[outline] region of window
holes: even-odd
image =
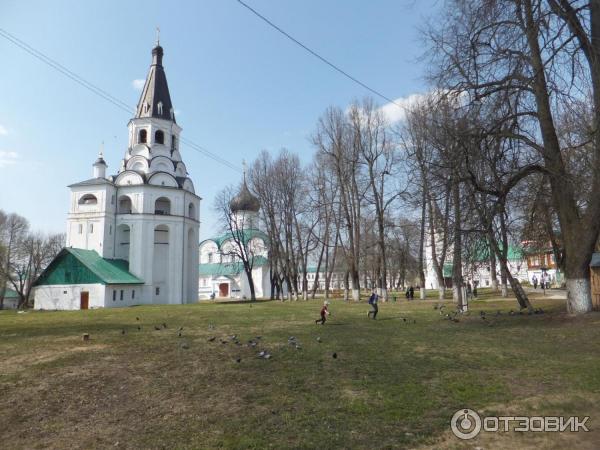
[[[171,150],[172,152],[176,150],[176,136],[173,135],[171,139]]]
[[[97,204],[97,197],[92,194],[84,194],[80,199],[78,203],[81,205],[93,205]]]
[[[160,215],[170,215],[170,207],[171,203],[169,199],[165,197],[159,197],[155,202],[155,214]]]
[[[162,102],[158,102],[157,107],[157,111],[159,115],[162,115],[163,113],[163,104]]]
[[[213,253],[209,253],[208,256],[208,261],[209,265],[211,263],[213,263]]]
[[[120,290],[120,299],[122,302],[124,294],[124,290]]]
[[[78,227],[78,233],[81,234],[82,234],[83,229],[83,225],[81,224],[79,224]]]
[[[135,289],[133,289],[131,295],[131,299],[135,299]]]
[[[147,131],[144,129],[139,130],[138,143],[146,143],[147,141]]]
[[[113,290],[112,300],[115,301],[116,301],[116,297],[117,291],[115,290]]]
[[[162,144],[164,144],[164,132],[160,130],[157,130],[155,133],[155,143]]]
[[[93,234],[94,228],[93,224],[90,224],[90,234]]]
[[[155,289],[155,295],[159,295],[160,293],[160,289],[161,288],[157,287]]]

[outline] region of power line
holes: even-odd
[[[52,68],[64,75],[73,81],[122,110],[130,114],[134,114],[136,110],[126,103],[115,97],[106,91],[90,82],[48,56],[0,27],[0,36],[4,38],[15,45]],[[180,141],[192,149],[235,171],[241,173],[241,169],[232,163],[190,140],[186,138],[180,138]]]
[[[404,110],[402,106],[383,94],[359,80],[333,63],[292,36],[280,27],[250,6],[242,0],[235,0],[240,4],[280,33],[305,50],[344,76],[372,93]]]

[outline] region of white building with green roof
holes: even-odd
[[[93,178],[70,185],[70,200],[67,224],[67,246],[35,283],[34,304],[36,309],[79,309],[124,306],[138,304],[183,304],[198,301],[198,254],[200,197],[195,193],[194,186],[182,158],[179,147],[181,127],[177,124],[162,61],[163,49],[158,43],[152,50],[152,61],[134,116],[129,122],[128,147],[115,175],[106,175],[107,164],[101,154],[93,165]]]
[[[199,299],[224,298],[237,298],[242,299],[251,297],[248,279],[241,260],[235,256],[236,241],[230,232],[219,236],[201,241],[199,248],[199,280],[198,295]],[[231,213],[231,224],[230,229],[235,231],[243,245],[248,249],[251,256],[252,270],[252,278],[257,298],[270,296],[271,285],[270,270],[268,258],[268,238],[266,234],[258,229],[258,212],[260,208],[259,200],[249,191],[244,177],[240,191],[232,200],[229,206]]]

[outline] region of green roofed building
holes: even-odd
[[[15,309],[18,307],[19,297],[18,293],[12,289],[11,289],[7,287],[4,296],[3,305],[3,309]]]
[[[199,288],[198,295],[199,299],[224,298],[250,298],[250,288],[248,278],[244,270],[243,264],[238,255],[237,244],[233,234],[227,233],[222,235],[201,241],[199,248]],[[269,296],[271,287],[270,272],[268,257],[268,238],[266,234],[258,229],[258,213],[260,206],[258,199],[249,191],[244,177],[239,193],[232,199],[229,206],[231,211],[231,227],[240,237],[239,241],[247,247],[251,256],[252,268],[252,278],[257,298]]]
[[[41,309],[62,310],[125,306],[143,303],[141,292],[141,287],[145,282],[129,272],[127,261],[119,259],[109,259],[100,257],[96,251],[76,248],[64,248],[43,272],[34,284],[35,309]]]

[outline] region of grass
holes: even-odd
[[[332,319],[324,326],[314,325],[321,302],[210,303],[186,306],[160,306],[66,312],[0,312],[0,440],[3,448],[370,448],[507,448],[597,448],[600,413],[600,359],[598,355],[600,315],[576,318],[565,315],[563,302],[533,296],[534,305],[547,311],[542,315],[507,315],[517,302],[490,298],[471,304],[471,314],[456,323],[444,319],[433,307],[435,300],[380,304],[379,320],[366,320],[368,305],[332,300]],[[483,433],[473,441],[461,442],[450,433],[449,420],[455,411],[466,406],[489,415],[590,415],[590,433]],[[267,349],[274,356],[269,360],[257,358],[258,349]],[[261,335],[257,349],[246,346],[247,340]],[[288,336],[295,336],[302,349],[288,345]],[[238,346],[226,336],[237,334],[242,344]],[[479,310],[488,311],[488,321],[479,318]],[[90,342],[82,342],[82,333],[90,333]],[[165,321],[167,329],[154,330]],[[182,338],[176,334],[183,325]],[[496,318],[496,309],[505,312]]]

